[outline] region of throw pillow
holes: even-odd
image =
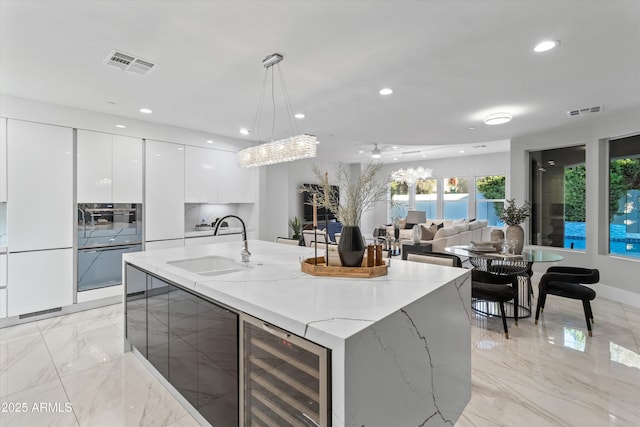
[[[432,222],[432,226],[435,225],[436,225],[436,230],[440,230],[439,229],[444,227],[444,224],[442,223],[437,224],[437,225],[433,223]]]
[[[404,229],[412,229],[415,224],[411,223],[405,223]]]
[[[438,226],[434,223],[432,223],[430,227],[429,227],[434,235],[434,237],[438,229]]]
[[[421,225],[422,233],[421,240],[433,240],[435,234],[434,230],[430,227],[428,227],[428,228],[423,225]]]

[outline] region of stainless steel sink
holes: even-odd
[[[167,264],[171,265],[189,272],[205,276],[212,276],[231,273],[246,268],[252,268],[249,266],[241,263],[230,258],[219,256],[206,256],[204,257],[194,258],[167,262]]]

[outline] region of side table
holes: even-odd
[[[432,243],[424,243],[414,244],[415,243],[406,244],[406,243],[402,245],[402,259],[407,261],[407,256],[409,253],[418,254],[424,254],[432,252]]]

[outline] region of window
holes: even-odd
[[[609,253],[617,255],[640,258],[640,135],[609,141]]]
[[[409,207],[409,185],[405,182],[392,182],[390,186],[390,191],[391,199],[394,203],[390,208],[389,215],[392,220],[395,218],[405,218],[407,214]]]
[[[496,211],[504,206],[505,196],[505,175],[495,175],[493,176],[476,177],[476,219],[486,219],[490,226],[504,225],[499,219]]]
[[[532,206],[530,222],[531,240],[532,244],[537,245],[577,249],[586,249],[585,201],[586,195],[586,182],[585,145],[531,152],[529,153],[531,184],[530,192]]]
[[[415,208],[419,211],[426,211],[426,217],[432,219],[437,218],[437,203],[438,199],[437,190],[437,179],[426,179],[424,180],[417,180],[415,187]]]
[[[451,177],[443,179],[444,201],[444,215],[443,219],[459,219],[468,217],[468,201],[469,197],[468,184],[468,178]]]

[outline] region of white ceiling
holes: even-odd
[[[252,128],[265,72],[260,60],[275,51],[284,55],[282,70],[294,111],[306,113],[306,119],[295,121],[300,131],[319,136],[319,158],[353,161],[366,158],[376,142],[385,150],[384,161],[445,157],[507,150],[510,137],[617,113],[640,106],[640,1],[533,0],[487,1],[109,1],[12,1],[0,0],[0,93],[240,138],[241,127]],[[102,64],[113,48],[158,64],[147,76],[124,71]],[[504,126],[485,126],[481,120],[489,113],[507,110],[515,118]],[[272,110],[269,92],[266,96],[259,140],[269,140]],[[567,110],[604,104],[604,112],[577,118],[567,117]],[[561,40],[559,48],[538,55],[531,50],[536,43],[546,38]],[[275,138],[292,135],[288,122],[277,120]],[[276,116],[283,119],[286,108],[276,92]],[[386,98],[377,93],[384,86],[396,91]],[[139,113],[140,106],[153,109],[151,117]]]

